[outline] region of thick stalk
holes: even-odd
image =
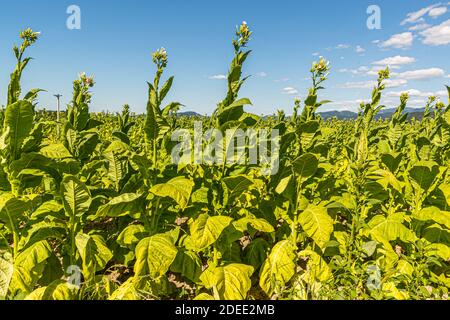
[[[14,224],[11,216],[8,211],[8,209],[6,209],[9,220],[10,225],[11,229],[13,232],[13,255],[14,259],[16,257],[18,253],[19,235],[18,231]]]

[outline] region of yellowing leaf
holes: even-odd
[[[262,267],[260,274],[260,279],[259,284],[266,294],[270,296],[278,289],[282,289],[295,273],[296,247],[288,240],[284,240],[279,242],[274,246]]]
[[[250,278],[254,271],[254,267],[246,265],[233,263],[235,264],[230,264],[223,267],[210,267],[212,270],[207,270],[199,277],[202,281],[207,289],[213,289],[216,299],[221,300],[246,300],[247,294],[251,287],[251,280]]]
[[[9,286],[13,273],[13,268],[12,255],[7,252],[3,252],[5,253],[0,252],[0,300],[3,300],[6,296],[8,292]]]
[[[246,217],[234,222],[233,223],[234,227],[238,230],[243,232],[248,230],[248,226],[250,225],[250,226],[258,231],[267,233],[271,233],[275,231],[272,225],[265,220],[266,219],[251,217]]]
[[[327,242],[329,242],[331,234],[333,233],[333,220],[328,214],[326,208],[319,206],[309,205],[304,211],[300,213],[299,218],[299,222],[306,233],[308,237],[312,238],[317,245],[323,250]]]
[[[315,252],[311,250],[304,250],[299,253],[299,257],[308,257],[306,276],[305,280],[309,283],[311,283],[315,281],[320,282],[325,282],[332,278],[331,270],[326,262],[320,255]]]
[[[159,234],[141,240],[136,247],[136,262],[134,268],[135,276],[138,280],[141,277],[150,276],[151,279],[155,279],[165,274],[177,256],[177,249],[168,236]]]
[[[207,214],[201,214],[197,219],[190,224],[190,232],[192,243],[198,251],[202,251],[215,242],[219,237],[225,228],[231,223],[232,219],[231,217],[223,216],[217,216],[211,217]]]
[[[368,223],[369,233],[375,241],[383,242],[383,240],[390,241],[399,239],[405,242],[409,242],[414,241],[416,237],[415,237],[414,233],[403,224],[404,220],[404,215],[400,213],[395,213],[397,214],[392,214],[387,217],[380,215],[373,217],[371,221]]]
[[[163,184],[159,184],[152,187],[150,191],[154,194],[160,197],[167,197],[172,198],[183,210],[187,207],[191,194],[192,190],[194,186],[194,182],[190,180],[186,179],[182,177],[177,177]]]

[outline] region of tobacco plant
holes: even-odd
[[[21,98],[20,77],[31,59],[24,56],[26,50],[38,40],[39,34],[28,29],[21,33],[22,45],[13,49],[18,63],[11,76],[6,107],[0,113],[0,299],[72,300],[163,299],[448,299],[450,250],[450,104],[430,96],[421,119],[411,119],[405,114],[409,95],[403,94],[392,117],[385,120],[379,118],[382,96],[390,70],[381,70],[369,103],[362,103],[357,120],[323,120],[318,112],[328,101],[319,99],[331,71],[330,63],[322,57],[311,66],[311,86],[303,100],[295,99],[291,117],[282,111],[265,118],[259,117],[249,98],[240,98],[240,90],[249,79],[245,74],[245,63],[252,53],[250,48],[252,32],[246,22],[237,27],[232,45],[234,54],[227,77],[227,92],[210,117],[185,117],[177,114],[180,102],[164,103],[175,78],[162,79],[169,60],[165,48],[158,49],[152,56],[156,71],[153,81],[148,83],[147,106],[145,115],[135,115],[126,104],[120,114],[92,113],[89,109],[95,80],[83,73],[73,82],[73,97],[64,113],[62,134],[58,136],[56,118],[52,112],[35,110],[39,90],[32,90]],[[267,162],[250,163],[241,160],[253,153],[252,144],[266,142],[271,155],[279,160],[277,170],[267,171]],[[246,141],[245,148],[234,150],[235,139]],[[184,161],[174,162],[175,149]],[[206,134],[197,136],[200,122]],[[231,151],[235,161],[225,161]],[[258,152],[258,160],[266,158]],[[268,133],[277,131],[275,138]]]

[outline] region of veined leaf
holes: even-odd
[[[238,230],[243,232],[248,230],[248,226],[250,225],[250,226],[258,231],[267,233],[271,233],[275,231],[272,225],[265,220],[266,219],[251,217],[246,217],[234,222],[233,223],[234,227]]]
[[[380,215],[375,216],[368,224],[368,230],[373,239],[380,242],[387,241],[391,241],[399,239],[405,242],[409,242],[414,241],[416,237],[413,232],[404,225],[403,226],[404,219],[404,215],[401,213],[395,213],[397,214],[392,214],[387,217]]]
[[[229,264],[223,267],[209,267],[200,277],[200,278],[207,289],[213,289],[216,300],[246,300],[247,294],[251,287],[251,280],[250,278],[254,271],[253,267],[246,265],[233,263],[235,264]]]
[[[194,185],[193,181],[186,179],[182,177],[178,177],[171,180],[166,183],[153,186],[150,191],[154,194],[160,197],[168,197],[172,199],[183,209],[187,207]]]
[[[190,233],[192,242],[195,247],[197,251],[201,251],[205,249],[217,241],[217,240],[222,233],[225,228],[231,223],[232,219],[231,217],[223,216],[215,216],[211,217],[207,214],[202,214],[190,224]]]
[[[246,192],[253,184],[251,180],[246,177],[242,175],[238,175],[240,176],[235,176],[224,178],[223,181],[224,186],[227,193],[226,193],[224,201],[227,204],[232,204],[235,200],[237,198],[242,195],[242,193]]]
[[[446,211],[443,211],[436,207],[427,207],[422,209],[414,214],[413,215],[414,218],[421,221],[433,221],[440,224],[446,226],[449,230],[450,228],[450,212]]]
[[[264,263],[261,270],[259,284],[266,294],[270,297],[277,290],[283,289],[295,273],[296,247],[288,240],[284,240],[277,243],[272,249],[270,254]]]
[[[7,294],[9,289],[9,285],[13,274],[13,263],[11,254],[7,252],[1,252],[0,250],[0,300],[4,300]]]
[[[312,176],[316,173],[318,166],[318,160],[316,156],[312,154],[308,153],[297,158],[293,163],[293,168],[294,172],[302,178],[304,179]]]
[[[76,300],[77,294],[78,289],[74,286],[70,285],[67,281],[61,280],[56,280],[46,287],[42,287],[37,289],[27,296],[25,300],[41,300],[50,301],[54,300],[63,301]]]
[[[123,230],[119,235],[117,239],[117,243],[124,247],[128,247],[129,248],[134,249],[137,244],[143,239],[146,232],[145,233],[145,228],[143,225],[139,225],[133,224],[134,225],[130,225]]]
[[[22,144],[29,135],[33,127],[34,113],[33,105],[27,101],[17,101],[7,107],[4,115],[5,141],[9,154],[9,159],[14,160],[18,159],[20,155]]]
[[[72,156],[70,153],[63,144],[51,144],[47,146],[42,148],[41,147],[40,153],[46,157],[52,159],[58,160],[67,158],[71,158]]]
[[[83,275],[86,279],[90,279],[94,276],[96,272],[102,270],[113,256],[112,252],[108,248],[105,241],[102,236],[96,235],[89,235],[82,233],[78,233],[75,238],[76,246],[81,257],[83,263],[82,267]]]
[[[136,248],[136,262],[134,267],[135,277],[137,279],[147,276],[151,279],[155,279],[165,274],[174,261],[177,255],[177,249],[168,236],[164,235],[158,234],[140,241]]]
[[[195,283],[199,283],[199,278],[202,273],[202,262],[200,258],[197,253],[190,251],[178,251],[177,257],[169,269],[173,272],[178,273]]]
[[[304,279],[309,283],[311,283],[315,281],[320,282],[325,282],[332,278],[332,273],[330,268],[323,258],[315,252],[311,250],[304,250],[299,253],[299,257],[306,257],[308,258],[306,274]]]
[[[42,241],[34,244],[17,255],[14,261],[14,270],[10,285],[10,293],[15,294],[19,292],[22,293],[31,293],[33,290],[35,285],[41,276],[44,270],[47,259],[52,255],[52,251],[47,241]]]
[[[333,232],[333,219],[329,216],[326,208],[321,206],[309,205],[304,211],[300,213],[298,220],[301,225],[303,229],[309,237],[313,239],[316,244],[323,250],[325,249],[325,245],[330,239],[330,237]]]
[[[90,193],[86,186],[77,178],[73,176],[65,176],[62,182],[61,187],[61,193],[63,198],[63,202],[65,210],[68,216],[72,217],[75,216],[83,216],[88,210],[90,206],[91,202],[91,198]]]
[[[123,194],[119,196],[114,198],[109,202],[98,209],[97,213],[97,217],[106,217],[104,216],[113,217],[119,217],[128,215],[133,216],[143,211],[142,194],[136,194]]]

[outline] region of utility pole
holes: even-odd
[[[57,95],[53,95],[57,98],[57,136],[59,140],[60,134],[60,98],[63,96],[60,94],[55,94]]]

